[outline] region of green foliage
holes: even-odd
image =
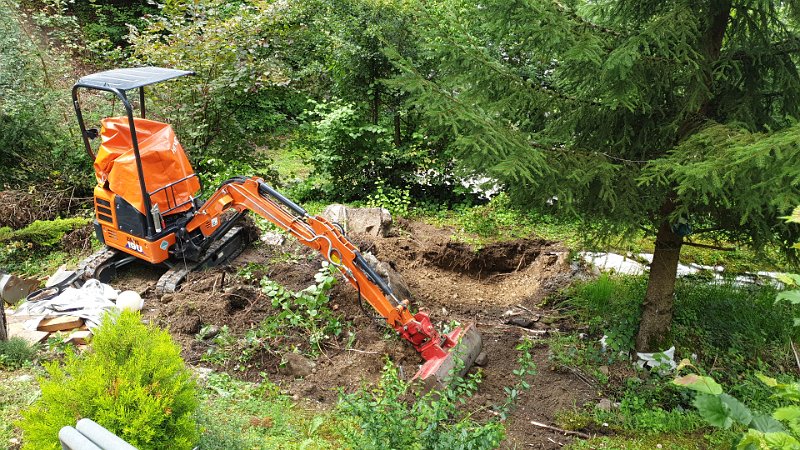
[[[397,184],[398,176],[403,172],[403,163],[408,161],[408,154],[392,146],[390,134],[383,126],[367,122],[355,105],[340,102],[314,103],[314,109],[308,112],[311,122],[311,130],[309,146],[312,150],[310,157],[314,167],[314,173],[324,178],[328,182],[323,188],[327,196],[338,199],[351,200],[365,197],[372,189],[375,180],[390,180]]]
[[[315,276],[316,284],[297,292],[290,292],[279,284],[265,277],[261,282],[262,292],[271,298],[272,306],[279,310],[277,314],[267,316],[257,330],[253,332],[251,338],[268,338],[282,335],[287,327],[302,330],[307,336],[313,352],[321,351],[321,345],[327,340],[332,339],[340,335],[344,325],[328,306],[329,299],[327,295],[336,282],[334,267],[323,262],[323,266]]]
[[[9,370],[17,369],[32,361],[36,354],[36,349],[28,343],[25,339],[17,337],[13,337],[6,341],[0,341],[0,367]]]
[[[384,180],[380,179],[375,182],[373,193],[369,194],[367,204],[370,207],[380,207],[385,208],[394,216],[408,217],[409,213],[411,201],[410,192],[408,189],[397,188],[386,185]]]
[[[759,375],[759,380],[773,390],[773,397],[779,400],[782,406],[773,410],[771,414],[760,414],[753,412],[744,404],[732,396],[722,392],[722,387],[709,377],[690,374],[674,379],[674,383],[697,392],[693,404],[703,418],[714,427],[727,429],[734,425],[738,428],[746,427],[746,430],[735,445],[736,450],[763,449],[793,449],[800,448],[800,383],[779,383],[776,379]]]
[[[1,2],[0,7],[0,99],[0,185],[19,185],[46,180],[57,188],[63,183],[72,187],[76,184],[86,187],[88,178],[82,173],[86,166],[76,142],[69,142],[69,130],[73,122],[66,123],[64,111],[70,111],[71,103],[57,82],[66,73],[69,66],[62,54],[41,44],[34,30],[28,30],[27,18],[15,2]]]
[[[36,220],[26,227],[19,230],[13,230],[8,227],[4,227],[0,228],[0,242],[9,241],[20,241],[32,244],[36,246],[41,246],[48,247],[60,243],[61,239],[66,233],[89,223],[90,219],[79,217],[49,220]]]
[[[492,449],[498,447],[504,436],[504,426],[498,421],[491,421],[481,425],[458,410],[458,405],[475,392],[479,378],[473,375],[465,379],[454,380],[454,384],[443,390],[420,394],[413,391],[410,384],[401,380],[395,367],[387,360],[379,385],[373,391],[364,388],[353,394],[341,396],[339,407],[340,411],[354,418],[362,432],[344,434],[350,447],[362,449]]]
[[[248,383],[236,380],[225,373],[211,373],[208,378],[205,389],[201,391],[202,405],[198,410],[198,417],[201,428],[200,448],[220,450],[261,449],[333,449],[343,448],[342,429],[352,428],[350,424],[334,416],[305,408],[286,395],[281,394],[279,388],[265,379],[259,383]]]
[[[143,325],[140,314],[126,311],[118,315],[106,315],[100,327],[95,330],[91,348],[79,355],[71,351],[67,353],[63,367],[56,360],[46,365],[49,377],[40,379],[42,393],[41,398],[23,413],[23,419],[19,424],[25,435],[25,448],[35,449],[60,448],[57,437],[59,429],[84,417],[90,418],[140,449],[175,448],[191,449],[198,439],[194,415],[198,402],[195,382],[180,356],[180,350],[166,331]]]
[[[252,145],[257,135],[275,124],[277,111],[264,111],[264,108],[281,107],[269,101],[274,91],[281,91],[290,80],[290,71],[276,55],[276,49],[283,46],[284,25],[289,28],[294,16],[281,14],[267,3],[226,2],[218,0],[207,0],[173,7],[165,7],[161,15],[148,18],[146,26],[132,30],[130,37],[133,51],[132,63],[192,69],[198,76],[166,83],[153,90],[153,110],[172,123],[200,173],[214,173],[234,160],[258,170],[269,164],[269,157],[262,152],[256,152]],[[255,117],[264,117],[270,124],[257,121]]]
[[[39,391],[35,376],[28,370],[24,369],[11,372],[0,371],[0,414],[4,418],[0,423],[0,442],[10,443],[10,439],[15,438],[21,440],[21,431],[13,425],[21,418],[21,412],[34,402],[39,395]]]

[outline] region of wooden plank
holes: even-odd
[[[49,332],[39,331],[25,330],[23,323],[9,323],[8,333],[10,338],[17,337],[22,338],[26,340],[32,344],[36,344],[45,341],[49,335]]]
[[[65,343],[69,343],[77,345],[84,345],[88,344],[88,342],[92,335],[91,331],[78,330],[71,333],[64,341]]]
[[[84,322],[82,318],[71,316],[59,316],[54,318],[49,318],[43,319],[39,324],[37,330],[51,332],[69,330],[82,326]]]

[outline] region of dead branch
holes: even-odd
[[[561,433],[565,435],[572,435],[577,436],[584,439],[589,439],[592,437],[589,434],[577,431],[567,430],[556,427],[539,422],[535,421],[530,421],[530,424],[538,427],[547,429]]]

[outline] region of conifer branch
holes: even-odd
[[[682,245],[708,249],[724,251],[734,251],[737,249],[734,247],[724,247],[713,245],[696,243],[688,241],[684,241]]]

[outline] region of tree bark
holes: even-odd
[[[7,323],[5,313],[5,305],[2,299],[0,299],[0,341],[8,341]]]
[[[647,290],[642,311],[640,324],[636,340],[636,350],[640,352],[652,352],[665,350],[663,346],[667,341],[672,318],[674,299],[674,289],[680,252],[682,244],[682,238],[673,232],[671,227],[666,219],[658,228],[653,259],[650,270]]]
[[[401,126],[401,118],[399,112],[396,111],[394,115],[394,144],[396,148],[400,147],[402,143]]]

